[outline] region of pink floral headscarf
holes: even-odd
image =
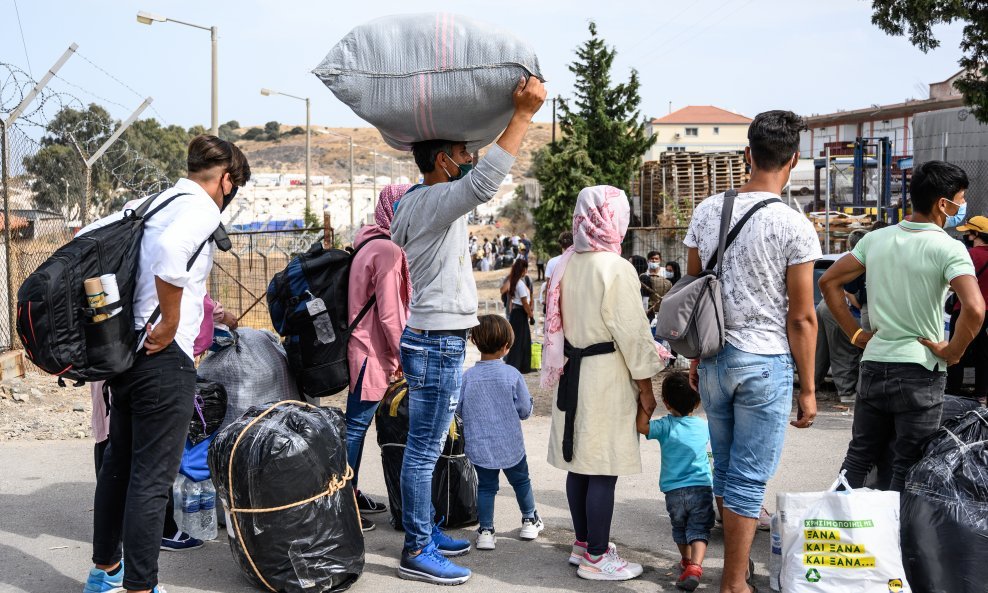
[[[628,199],[624,192],[611,186],[595,186],[583,189],[578,197],[573,220],[573,234],[574,244],[564,252],[548,280],[547,303],[541,384],[542,388],[551,388],[557,383],[562,373],[565,361],[564,352],[563,320],[561,314],[561,281],[568,263],[574,253],[610,251],[619,254],[630,220],[630,209]]]
[[[394,214],[394,204],[413,186],[409,184],[392,184],[384,187],[380,193],[375,212],[375,226],[378,231],[390,237],[390,229]],[[403,254],[402,259],[402,275],[405,280],[402,299],[406,306],[411,302],[412,288],[410,281],[410,274],[407,261]]]

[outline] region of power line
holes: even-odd
[[[137,91],[105,69],[100,66],[92,60],[88,58],[77,50],[75,54],[94,68],[132,93],[138,98],[143,100],[145,96]],[[149,107],[152,112],[155,113],[164,125],[169,125],[163,116],[151,105]]]
[[[18,7],[16,0],[12,0],[14,5],[15,11],[17,18],[19,28],[26,60],[27,61],[28,71],[33,79],[33,73],[30,62],[24,34]]]
[[[634,55],[633,53],[641,44],[650,39],[661,30],[691,9],[694,6],[686,2],[686,7],[674,16],[665,21],[649,33],[640,39],[626,50],[629,56]]]

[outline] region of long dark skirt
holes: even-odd
[[[514,333],[514,343],[505,358],[505,362],[519,370],[522,374],[532,372],[531,363],[531,337],[528,318],[522,306],[514,305],[509,316],[509,321]]]

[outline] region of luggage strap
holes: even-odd
[[[231,450],[228,466],[228,494],[227,507],[236,535],[237,544],[243,552],[258,579],[273,593],[278,593],[276,589],[264,578],[243,542],[237,514],[256,514],[276,512],[304,505],[326,496],[330,496],[343,489],[353,477],[353,469],[348,465],[346,470],[342,476],[333,475],[330,479],[325,490],[309,498],[277,507],[258,509],[244,509],[235,507],[233,499],[234,486],[233,475],[234,457],[238,447],[245,435],[256,423],[279,407],[286,405],[294,405],[316,409],[318,407],[307,403],[294,400],[285,400],[276,403],[257,416],[240,431]],[[357,505],[356,495],[354,490],[353,497],[354,509]]]

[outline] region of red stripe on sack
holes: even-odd
[[[33,321],[31,311],[31,303],[29,300],[28,305],[28,312],[29,326],[31,330],[32,338],[36,344],[37,340],[33,326]]]
[[[72,368],[73,364],[72,366],[71,364],[61,371],[57,373],[53,373],[57,376],[59,376],[63,374]]]

